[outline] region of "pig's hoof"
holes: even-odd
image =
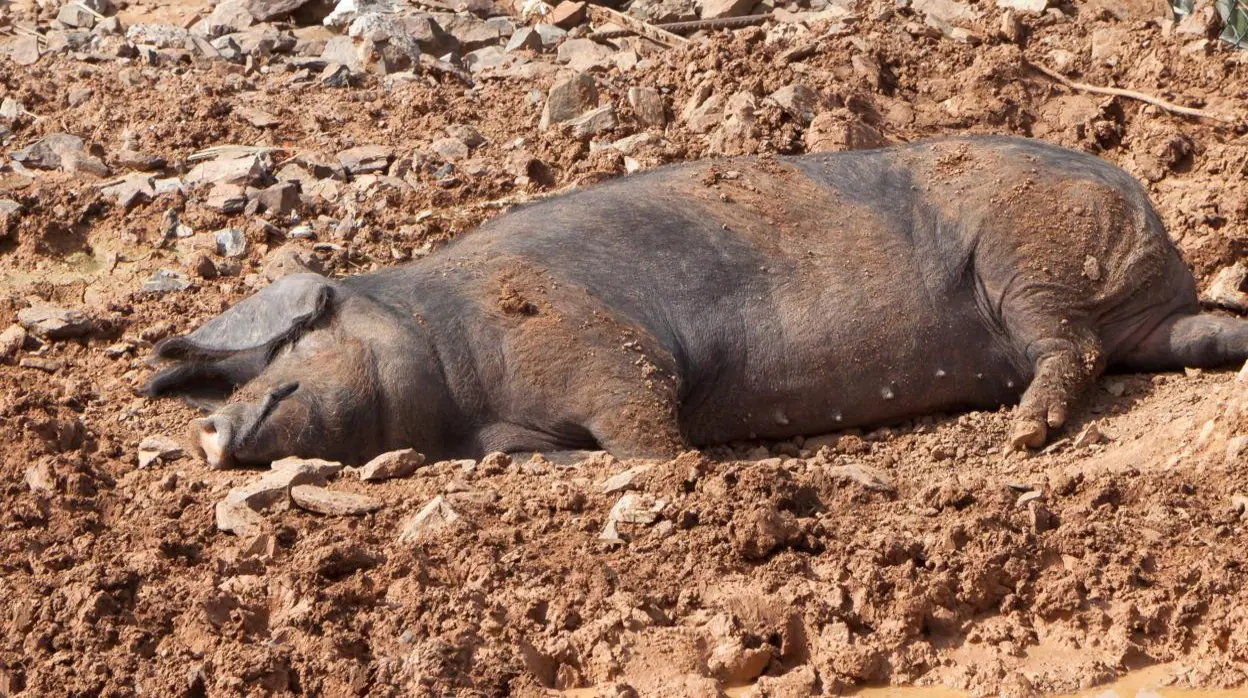
[[[1038,448],[1044,444],[1047,434],[1047,428],[1044,422],[1034,419],[1020,419],[1015,422],[1011,435],[1010,442],[1011,447],[1016,450],[1024,450],[1030,448]]]

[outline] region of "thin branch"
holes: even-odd
[[[1231,118],[1203,110],[1181,106],[1141,92],[1110,87],[1103,87],[1072,81],[1055,71],[1035,62],[1026,61],[1032,68],[1072,90],[1127,98],[1143,102],[1173,113],[1210,120],[1237,126],[1239,122]]]

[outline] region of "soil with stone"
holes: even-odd
[[[1241,686],[1248,682],[1248,383],[1233,370],[1105,377],[1051,446],[1031,456],[1003,453],[1010,410],[933,416],[878,430],[712,448],[665,462],[620,462],[602,453],[566,462],[492,455],[480,461],[428,463],[413,453],[360,469],[291,461],[268,470],[211,471],[182,440],[193,409],[138,397],[152,343],[197,325],[279,276],[299,270],[346,276],[424,256],[513,204],[672,162],[729,154],[845,150],[953,133],[1023,134],[1101,155],[1140,178],[1211,301],[1243,312],[1248,186],[1248,53],[1222,46],[1211,2],[1177,23],[1163,2],[1000,0],[821,0],[791,4],[636,0],[616,10],[653,22],[772,13],[764,25],[696,32],[667,46],[616,31],[623,20],[601,9],[483,2],[360,3],[354,14],[319,0],[46,3],[22,0],[0,10],[0,435],[0,696],[256,695],[535,696],[593,686],[601,696],[714,696],[741,684],[754,696],[836,695],[863,684],[943,684],[979,695],[1028,696],[1087,688],[1144,665],[1172,662],[1177,685]],[[1131,98],[1069,90],[1033,65],[1080,83],[1132,89],[1215,117],[1187,118]]]

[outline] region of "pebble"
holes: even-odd
[[[50,340],[60,340],[83,336],[93,329],[95,322],[80,310],[66,308],[44,303],[38,302],[18,312],[17,317],[18,323],[27,331],[39,337]]]
[[[587,3],[574,0],[565,0],[557,5],[547,18],[550,23],[565,30],[569,30],[585,21],[587,10]]]
[[[231,533],[243,537],[257,536],[265,532],[268,527],[267,521],[258,513],[244,503],[227,499],[217,503],[214,508],[216,528],[221,531]]]
[[[704,20],[742,16],[747,14],[755,4],[754,0],[698,0],[697,4],[700,8],[700,18]]]
[[[630,489],[633,487],[638,477],[650,470],[654,466],[648,464],[644,464],[624,471],[609,478],[602,483],[603,494],[611,494]]]
[[[1105,438],[1099,428],[1097,422],[1093,421],[1086,426],[1074,439],[1073,444],[1074,448],[1087,448],[1093,445],[1103,442]]]
[[[880,470],[862,464],[854,463],[846,465],[827,467],[823,469],[825,474],[831,478],[845,480],[855,483],[871,491],[893,493],[897,490],[888,476]]]
[[[378,481],[387,479],[407,477],[417,470],[425,461],[424,455],[409,448],[381,454],[368,462],[357,471],[361,481]]]
[[[439,529],[455,523],[461,518],[444,497],[439,495],[430,500],[418,513],[413,516],[403,525],[398,538],[400,543],[409,543],[417,541],[426,534],[435,532]]]
[[[584,141],[615,129],[618,123],[613,105],[608,104],[587,112],[566,122],[574,138]]]
[[[818,107],[818,94],[803,85],[793,84],[781,88],[771,94],[769,98],[795,119],[804,124],[810,124],[816,116]]]
[[[308,485],[299,485],[291,488],[290,493],[291,498],[296,505],[303,509],[317,513],[334,516],[357,516],[377,511],[383,507],[384,503],[374,498],[364,495],[330,490],[326,488]]]
[[[138,468],[145,468],[158,460],[164,462],[177,460],[185,456],[185,451],[182,445],[175,440],[165,435],[153,435],[144,438],[139,444],[138,455]]]
[[[11,325],[2,332],[0,332],[0,360],[7,361],[12,359],[23,346],[27,339],[27,332],[21,325]]]
[[[338,160],[344,170],[349,173],[355,175],[371,173],[384,172],[393,156],[393,150],[389,147],[378,145],[366,145],[349,149],[338,154]]]
[[[578,73],[571,77],[555,84],[550,91],[539,122],[539,129],[546,130],[556,124],[568,121],[597,106],[599,95],[593,77],[585,73]]]
[[[667,121],[665,104],[662,95],[656,89],[645,87],[630,87],[627,93],[627,99],[638,120],[644,127],[663,128]]]
[[[34,357],[25,357],[20,360],[19,367],[41,370],[48,373],[56,373],[64,366],[63,362],[56,360]]]
[[[162,269],[155,272],[142,286],[142,290],[146,292],[162,293],[184,291],[192,285],[190,280],[180,272],[168,269]]]

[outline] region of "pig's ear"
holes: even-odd
[[[213,359],[271,345],[291,337],[318,320],[330,308],[338,283],[310,273],[286,276],[241,302],[189,334],[164,340],[156,348],[156,356],[167,359]]]

